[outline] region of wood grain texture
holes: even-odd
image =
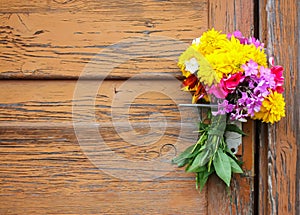
[[[253,161],[251,156],[246,157],[246,173],[243,177],[234,179],[230,197],[227,194],[224,185],[215,178],[209,181],[209,185],[199,194],[194,187],[194,174],[186,174],[183,169],[168,166],[173,156],[195,141],[195,115],[192,109],[181,112],[176,105],[180,103],[190,103],[190,95],[180,91],[180,82],[173,78],[179,74],[175,60],[192,40],[210,27],[225,31],[232,31],[238,28],[247,35],[251,34],[253,18],[253,1],[245,1],[193,0],[189,1],[173,0],[164,1],[150,0],[125,1],[115,0],[110,1],[82,0],[36,0],[30,1],[12,0],[0,0],[0,79],[9,79],[0,81],[0,188],[1,214],[189,214],[251,214],[253,207]],[[243,141],[247,143],[242,149],[242,153],[253,155],[253,145],[250,138]],[[141,164],[151,163],[156,160],[160,162],[155,168],[141,168]],[[133,37],[140,37],[138,41],[127,41]],[[132,54],[131,58],[127,59],[125,54]],[[101,141],[105,143],[105,149],[100,145]],[[129,178],[136,175],[139,180]],[[120,164],[124,159],[127,163]],[[79,77],[80,83],[76,82]]]
[[[180,54],[194,38],[199,36],[203,31],[207,30],[207,2],[194,0],[186,2],[176,0],[168,1],[156,1],[152,0],[142,1],[97,1],[67,1],[64,5],[52,0],[45,4],[51,9],[42,12],[46,1],[35,1],[29,4],[28,1],[5,1],[0,18],[0,65],[0,78],[5,79],[77,79],[81,74],[87,64],[93,60],[101,63],[101,69],[92,74],[87,74],[85,78],[128,78],[143,72],[152,73],[161,73],[175,75],[178,70],[175,62]],[[165,37],[148,43],[132,41],[123,41],[129,38],[141,38],[153,40],[156,36]],[[117,59],[125,56],[121,54],[129,54],[132,58],[130,62],[126,60],[123,62]],[[145,55],[151,49],[152,59],[140,60]],[[28,5],[33,5],[31,13],[24,13]],[[108,74],[111,69],[105,65],[114,65],[121,63]],[[158,56],[165,53],[159,62],[153,58]],[[173,43],[177,41],[186,44],[181,46]],[[173,62],[165,61],[168,56]],[[120,52],[112,51],[119,48]],[[102,56],[105,50],[109,52]],[[8,12],[10,7],[12,11]]]
[[[243,147],[242,149],[243,153],[242,160],[245,161],[244,169],[245,173],[242,177],[234,176],[232,183],[232,189],[227,193],[225,184],[216,177],[210,179],[208,183],[209,190],[208,193],[208,214],[253,214],[254,200],[254,155],[255,151],[254,136],[254,125],[253,121],[251,121],[243,126],[246,132],[250,133],[249,137],[243,138]],[[254,22],[254,2],[250,1],[234,0],[236,1],[228,0],[224,1],[218,0],[209,0],[209,27],[212,27],[225,33],[240,30],[245,36],[249,36],[253,34]],[[220,204],[215,204],[215,202],[220,202]]]
[[[285,84],[286,116],[280,122],[268,127],[268,145],[264,145],[264,142],[261,143],[261,153],[263,157],[267,151],[268,158],[267,179],[264,173],[260,180],[263,186],[268,182],[268,195],[267,200],[261,200],[261,202],[268,201],[268,206],[260,205],[261,214],[299,214],[299,181],[300,177],[298,165],[299,161],[299,94],[300,90],[299,81],[299,29],[299,2],[295,0],[293,1],[277,1],[269,0],[263,2],[260,8],[261,12],[267,20],[262,20],[261,31],[264,35],[268,49],[268,54],[275,57],[275,62],[283,66],[285,69],[284,75],[285,79]],[[259,196],[263,198],[266,196]]]
[[[0,146],[0,182],[0,199],[1,203],[0,214],[140,214],[143,210],[143,214],[207,214],[207,200],[204,192],[200,195],[194,188],[194,177],[185,173],[180,169],[176,169],[159,178],[149,181],[137,180],[133,181],[123,180],[112,176],[107,169],[102,169],[94,166],[80,147],[72,127],[65,126],[53,128],[1,127],[0,132],[1,141]]]
[[[186,93],[180,91],[179,81],[163,81],[148,80],[106,81],[101,84],[97,81],[84,81],[84,87],[97,86],[97,94],[86,97],[89,91],[83,93],[85,101],[79,103],[80,97],[73,97],[79,82],[73,81],[1,81],[0,105],[1,109],[0,126],[0,199],[2,203],[0,207],[0,214],[59,214],[63,213],[80,214],[140,214],[142,210],[147,214],[207,214],[207,206],[206,187],[200,195],[195,189],[194,174],[185,174],[184,169],[180,169],[171,164],[171,159],[197,138],[191,130],[185,119],[183,128],[181,124],[180,113],[176,102],[188,103],[191,97]],[[162,85],[168,90],[156,92],[153,87]],[[140,86],[134,96],[128,98],[122,95],[131,95],[135,86]],[[124,110],[124,115],[117,112],[112,116],[113,108]],[[188,132],[180,134],[180,129],[188,128]],[[122,103],[113,103],[121,98],[125,99]],[[134,128],[127,128],[126,120]],[[128,138],[132,136],[139,136],[138,140]],[[99,136],[94,136],[96,131],[102,138],[102,145]],[[129,108],[125,105],[133,98]],[[176,100],[172,100],[172,95],[176,95]],[[188,117],[193,118],[191,110]],[[74,109],[74,105],[81,110]],[[95,118],[88,118],[93,114]]]
[[[227,1],[219,0],[209,0],[209,18],[208,22],[210,28],[213,27],[218,30],[222,30],[224,33],[231,32],[236,30],[240,30],[245,36],[253,35],[254,25],[253,21],[254,11],[254,1],[232,0],[225,0]]]
[[[113,0],[109,1],[101,0],[22,0],[1,0],[0,2],[1,4],[0,13],[28,13],[51,12],[65,11],[76,12],[80,11],[89,12],[99,12],[106,13],[113,12],[117,13],[123,11],[127,11],[131,10],[131,13],[138,14],[144,13],[145,11],[150,10],[146,7],[150,7],[155,12],[159,11],[163,13],[169,10],[174,10],[171,8],[167,8],[175,5],[179,7],[180,5],[184,9],[190,9],[192,5],[193,9],[199,9],[199,1],[190,1],[187,3],[177,0],[146,1],[137,0],[133,1],[131,0],[124,2],[119,1],[121,0]],[[207,1],[201,1],[200,6],[203,2]],[[178,13],[177,9],[175,12]]]

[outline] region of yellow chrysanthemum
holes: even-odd
[[[215,31],[213,27],[212,29],[208,31],[203,33],[198,42],[194,42],[192,46],[197,50],[203,54],[203,55],[207,55],[212,53],[216,50],[221,49],[228,41],[226,34],[221,34],[221,31]]]
[[[207,60],[211,65],[220,79],[225,75],[226,76],[240,72],[242,70],[241,66],[252,59],[253,61],[257,62],[259,66],[267,67],[267,59],[266,55],[263,50],[257,48],[253,45],[249,45],[241,44],[239,40],[233,37],[226,43],[225,43],[223,48],[216,50],[212,53],[206,56]]]
[[[208,61],[216,72],[219,78],[223,78],[224,75],[228,76],[229,74],[233,74],[241,71],[241,65],[243,65],[248,59],[245,57],[246,53],[244,53],[244,45],[240,44],[240,43],[237,39],[233,38],[231,38],[231,40],[221,49],[217,50],[211,54],[206,57]]]
[[[199,77],[199,81],[206,85],[210,86],[213,84],[219,83],[220,79],[217,75],[215,71],[213,69],[210,64],[203,55],[196,50],[195,50],[193,46],[191,46],[184,52],[183,52],[179,58],[178,65],[182,72],[182,76],[188,77],[192,74],[190,72],[186,70],[185,65],[186,61],[188,61],[193,58],[197,60],[199,67],[197,74],[198,79]]]
[[[230,58],[232,57],[228,56],[228,53],[214,53],[212,54],[207,56],[207,60],[210,64],[213,69],[219,80],[222,79],[224,74],[226,75],[235,73],[234,70],[235,70],[234,63],[234,58]]]
[[[267,61],[267,56],[264,50],[264,49],[257,48],[253,45],[245,45],[245,53],[247,53],[247,59],[251,59],[256,62],[259,66],[267,67],[268,66]]]
[[[265,99],[262,103],[262,105],[260,111],[256,113],[255,114],[253,118],[254,119],[262,120],[263,122],[270,123],[268,122],[273,123],[278,121],[283,117],[285,117],[285,102],[283,96],[275,91],[273,94],[273,92],[267,97]]]

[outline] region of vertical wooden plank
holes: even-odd
[[[242,176],[235,175],[232,184],[232,188],[228,191],[223,183],[216,177],[212,177],[208,183],[208,214],[253,214],[254,198],[254,151],[255,147],[254,142],[254,121],[250,121],[243,125],[243,129],[250,135],[243,139],[243,157],[245,174]],[[213,27],[217,30],[221,30],[225,33],[234,31],[235,30],[240,30],[244,35],[249,36],[253,34],[254,22],[254,1],[232,0],[209,0],[209,18],[208,22],[211,29]]]
[[[209,18],[208,23],[210,28],[214,27],[215,29],[220,30],[224,32],[231,32],[238,29],[246,35],[251,35],[254,27],[253,19],[254,21],[254,5],[253,0],[248,1],[238,0],[209,0]]]
[[[300,161],[299,150],[299,125],[299,97],[300,89],[299,78],[300,74],[299,67],[299,41],[300,31],[298,14],[299,8],[299,1],[295,0],[286,1],[280,0],[267,0],[261,2],[260,10],[262,17],[260,30],[261,34],[265,37],[269,55],[275,57],[275,62],[281,65],[285,68],[284,77],[285,75],[285,92],[284,94],[286,102],[286,117],[274,125],[268,126],[267,145],[262,139],[260,145],[260,150],[261,168],[266,168],[267,173],[260,176],[260,190],[266,191],[265,185],[267,185],[268,196],[260,194],[260,214],[299,214],[299,187],[300,171],[297,167]],[[264,158],[267,153],[268,158]]]

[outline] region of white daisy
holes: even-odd
[[[185,61],[185,70],[191,72],[189,73],[193,74],[198,71],[199,67],[199,65],[196,59],[195,58],[191,58],[189,61]]]

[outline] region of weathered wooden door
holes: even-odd
[[[260,36],[265,39],[265,43],[268,48],[268,55],[275,56],[275,60],[286,68],[284,72],[285,80],[286,117],[277,124],[269,126],[261,125],[259,133],[259,149],[257,152],[259,156],[258,168],[259,178],[258,182],[259,186],[259,202],[259,214],[300,214],[300,130],[300,110],[299,106],[300,102],[300,25],[300,18],[299,14],[300,8],[299,0],[283,1],[285,0],[261,0],[259,5],[260,21]]]
[[[0,202],[0,214],[231,214],[251,214],[254,210],[254,152],[253,135],[246,137],[240,153],[245,163],[246,175],[234,179],[230,197],[222,182],[213,177],[201,193],[195,190],[193,174],[187,175],[183,170],[170,165],[171,158],[194,139],[187,127],[182,126],[183,119],[191,120],[191,116],[186,115],[179,110],[177,105],[181,102],[190,103],[190,95],[180,92],[180,83],[176,78],[179,74],[175,60],[190,41],[211,27],[227,32],[239,29],[246,35],[252,34],[254,27],[254,1],[230,0],[193,0],[189,1],[173,0],[164,1],[152,0],[107,1],[103,0],[0,0],[0,76],[1,80],[0,101]],[[244,127],[249,133],[253,133],[253,122]]]

